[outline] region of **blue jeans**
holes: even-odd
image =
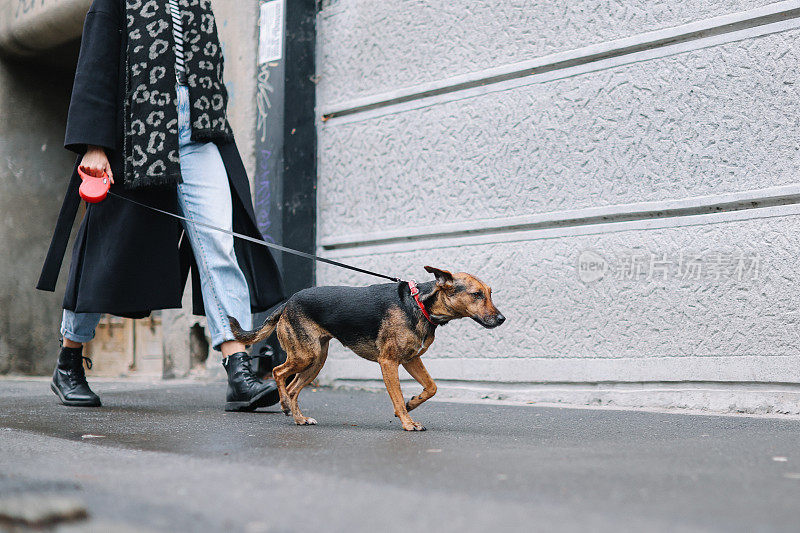
[[[227,319],[228,315],[235,316],[244,329],[250,329],[252,320],[248,285],[235,257],[233,236],[194,224],[182,222],[192,248],[200,277],[202,294],[212,346],[216,351],[223,342],[234,339]],[[231,192],[225,167],[217,147],[213,142],[201,143],[191,141],[191,130],[188,87],[177,85],[179,128],[179,153],[183,182],[177,186],[178,202],[183,215],[191,221],[198,221],[226,229],[232,230],[232,205]],[[87,342],[94,338],[96,327],[101,317],[100,313],[80,313],[64,310],[62,320],[61,335],[75,342]]]

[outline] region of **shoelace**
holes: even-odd
[[[93,364],[90,358],[81,355],[79,364],[69,369],[67,374],[73,387],[79,384],[87,383],[84,370],[84,363],[87,369],[91,369]]]
[[[250,385],[259,383],[260,381],[253,370],[250,363],[251,363],[252,357],[249,358],[245,359],[244,358],[242,367],[246,372],[244,376],[245,381]]]
[[[253,354],[248,355],[243,360],[249,367],[249,363],[255,358],[267,358],[273,356],[273,352],[271,348],[269,348],[269,351],[265,353]],[[225,357],[221,360],[223,365],[227,365],[227,360],[228,362],[229,357]]]
[[[242,357],[242,366],[241,368],[244,380],[250,385],[260,383],[260,380],[251,367],[251,363],[252,359],[257,357],[260,358],[267,357],[270,355],[263,354],[265,355],[260,354],[258,355],[247,355],[246,357]],[[223,365],[226,366],[228,361],[229,357],[225,357],[223,360]]]

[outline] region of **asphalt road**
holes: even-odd
[[[224,384],[96,382],[94,387],[105,403],[99,410],[60,406],[44,380],[5,380],[0,385],[0,499],[31,493],[43,499],[58,495],[76,496],[86,505],[91,519],[76,524],[71,530],[166,531],[441,531],[800,531],[800,421],[792,419],[711,416],[429,402],[412,414],[429,429],[422,433],[404,433],[393,416],[387,394],[307,389],[300,398],[306,414],[319,420],[319,426],[298,427],[276,410],[246,414],[223,412]]]

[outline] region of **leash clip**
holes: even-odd
[[[417,286],[416,281],[414,279],[407,281],[407,283],[411,292],[411,296],[415,297],[419,294],[419,290]]]
[[[423,303],[420,301],[419,296],[420,291],[419,290],[415,280],[413,279],[406,282],[409,287],[411,296],[413,297],[425,318],[433,325],[437,325],[433,321],[429,313],[426,309]]]

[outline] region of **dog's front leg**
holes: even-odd
[[[435,395],[437,387],[434,381],[427,371],[422,362],[420,357],[416,357],[403,365],[410,375],[423,386],[423,391],[417,396],[411,398],[406,404],[407,411],[411,411]]]
[[[409,415],[405,404],[400,385],[398,370],[399,365],[397,361],[382,358],[379,362],[386,388],[394,407],[396,416],[400,418],[403,429],[407,431],[424,431],[425,429],[422,425],[413,421]]]

